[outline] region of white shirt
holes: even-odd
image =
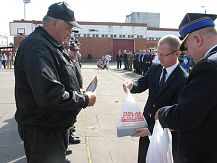
[[[166,83],[166,81],[174,70],[178,65],[179,63],[177,60],[176,64],[175,64],[171,66],[166,68],[164,66],[163,68],[165,68],[167,72],[165,80]],[[161,79],[163,75],[163,69],[162,70],[160,78]]]

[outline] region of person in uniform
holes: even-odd
[[[188,80],[179,95],[177,104],[161,108],[157,112],[155,116],[163,127],[169,128],[178,132],[179,136],[179,143],[177,156],[175,162],[178,163],[212,163],[217,162],[217,120],[217,85],[216,87],[217,79],[217,31],[215,27],[214,20],[216,19],[217,15],[196,13],[187,13],[180,24],[179,31],[182,40],[181,50],[185,51],[196,63],[190,72]]]
[[[79,24],[75,20],[74,13],[68,4],[64,2],[59,2],[51,5],[49,8],[47,13],[43,19],[43,25],[38,27],[28,36],[21,43],[17,52],[14,71],[15,75],[15,96],[17,111],[16,109],[15,118],[18,124],[18,130],[21,138],[24,142],[24,147],[27,160],[28,163],[65,163],[66,150],[68,145],[68,129],[82,108],[95,105],[96,97],[95,93],[89,92],[81,93],[79,84],[76,76],[73,70],[73,65],[69,63],[65,56],[63,49],[63,43],[67,37],[71,37],[74,27],[79,27]]]
[[[79,47],[74,40],[70,42],[69,50],[68,54],[70,59],[71,59],[71,61],[74,66],[75,70],[75,74],[77,78],[80,88],[80,92],[85,93],[85,90],[83,88],[83,77],[82,77],[80,64],[78,60],[79,51],[80,49]],[[80,138],[74,134],[75,130],[75,126],[74,123],[73,123],[69,130],[69,144],[79,144],[80,142]],[[76,123],[76,120],[75,121]]]

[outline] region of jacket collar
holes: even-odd
[[[56,47],[61,51],[63,50],[62,46],[46,31],[42,26],[37,26],[39,27],[36,27],[35,31],[42,33],[45,37],[52,45]]]
[[[216,53],[217,53],[217,45],[214,46],[206,53],[204,58],[207,58],[212,55]]]

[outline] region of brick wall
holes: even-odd
[[[109,51],[111,52],[112,60],[115,60],[115,54],[112,53],[113,47],[113,39],[111,38],[94,38],[82,37],[78,37],[79,42],[80,40],[81,46],[82,61],[86,61],[87,59],[87,55],[90,54],[92,55],[93,60],[96,60],[100,58],[104,55]],[[155,48],[157,45],[157,41],[142,39],[135,39],[135,47],[134,51],[139,50],[145,50],[151,48]],[[14,37],[14,49],[16,49],[19,45],[21,41],[26,37],[24,36],[18,36]]]
[[[102,58],[102,56],[106,54],[108,51],[112,51],[113,47],[113,39],[111,38],[84,38],[78,37],[78,41],[79,40],[81,44],[81,48],[82,60],[85,61],[86,61],[87,57],[88,54],[92,54],[94,60],[101,58]]]

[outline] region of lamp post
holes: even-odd
[[[26,4],[31,2],[29,1],[31,0],[23,0],[24,4],[24,21],[26,18]]]
[[[206,10],[205,6],[201,6],[201,8],[204,8],[205,12],[204,12],[206,15]]]

